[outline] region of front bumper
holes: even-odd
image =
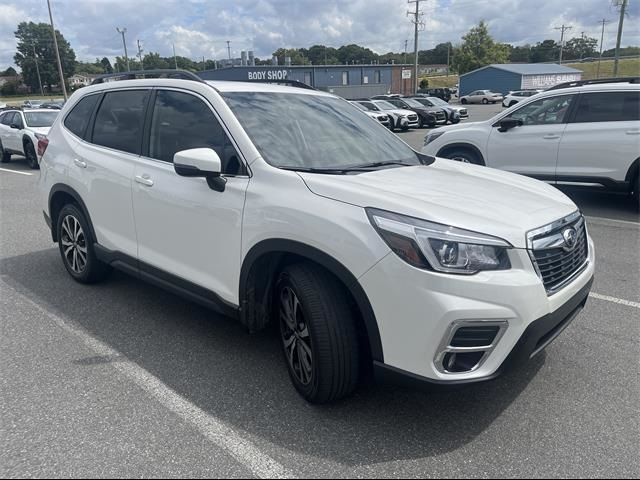
[[[589,258],[587,266],[569,285],[552,296],[548,295],[532,264],[527,251],[523,249],[513,249],[509,252],[512,268],[506,271],[484,272],[469,276],[444,274],[412,268],[392,252],[358,280],[369,298],[377,320],[383,351],[383,362],[375,364],[380,377],[396,376],[399,371],[403,376],[415,377],[434,384],[459,384],[479,382],[495,378],[504,369],[508,359],[528,359],[534,351],[543,349],[571,320],[577,305],[583,305],[590,289],[594,271],[594,249],[590,238]],[[461,373],[447,373],[435,365],[441,350],[443,340],[453,323],[462,322],[506,322],[507,328],[491,352],[477,369]]]

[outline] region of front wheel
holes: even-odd
[[[486,104],[484,105],[488,104],[488,100],[485,98],[482,99],[482,104]]]
[[[305,262],[286,267],[280,275],[276,284],[274,305],[276,305],[283,351],[290,377],[297,391],[309,402],[319,404],[331,402],[347,396],[356,388],[359,375],[359,347],[354,318],[344,286],[328,272],[320,267]]]
[[[1,142],[0,143],[0,162],[3,163],[9,163],[11,159],[11,153],[10,153],[6,150],[4,148]]]
[[[446,158],[464,163],[468,163],[478,165],[485,165],[481,157],[472,150],[468,148],[459,148],[448,151],[442,156]]]
[[[57,221],[57,235],[61,257],[64,265],[71,277],[78,282],[87,284],[99,282],[107,276],[111,269],[108,265],[100,261],[95,254],[94,243],[87,219],[75,204],[67,204],[60,211]]]
[[[24,146],[25,156],[28,164],[31,169],[39,169],[39,164],[37,156],[35,149],[33,145],[30,141],[27,141]]]
[[[462,98],[460,102],[462,103],[460,104],[466,105],[468,103],[467,99],[463,98]]]

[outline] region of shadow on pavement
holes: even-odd
[[[316,407],[305,403],[291,387],[276,335],[271,331],[248,336],[235,322],[116,271],[106,283],[93,286],[79,285],[69,278],[59,258],[57,248],[2,260],[0,268],[4,280],[35,302],[88,332],[152,374],[185,398],[230,426],[248,433],[257,439],[299,453],[349,466],[428,457],[456,449],[468,443],[490,426],[499,415],[517,398],[544,363],[544,354],[522,369],[488,383],[446,393],[425,393],[388,386],[363,387],[348,399],[335,405]],[[74,363],[100,369],[119,358],[89,357],[76,359]]]

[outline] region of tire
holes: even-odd
[[[419,116],[418,121],[418,128],[422,129],[423,127],[424,129],[425,125],[423,118]]]
[[[320,267],[309,263],[301,263],[287,266],[281,273],[276,284],[274,304],[277,319],[280,326],[280,336],[285,360],[291,380],[301,396],[311,403],[322,404],[338,400],[350,394],[357,386],[359,375],[359,346],[354,317],[344,286],[332,275]]]
[[[451,120],[451,124],[456,124],[460,123],[461,119],[458,117],[459,118],[454,118]]]
[[[508,106],[508,107],[512,107],[514,105],[518,103],[517,101],[511,101]]]
[[[395,120],[393,117],[389,116],[389,128],[391,132],[394,132],[396,128],[395,124]]]
[[[32,142],[27,140],[24,145],[24,150],[26,159],[28,164],[30,168],[35,170],[40,168],[36,152]]]
[[[464,98],[460,100],[460,103],[464,105],[466,105],[468,103],[467,99]]]
[[[9,163],[11,160],[11,153],[10,153],[4,149],[2,144],[0,141],[0,163]]]
[[[485,98],[482,99],[482,104],[486,104],[485,105],[489,103],[487,99]]]
[[[94,247],[95,239],[92,238],[90,226],[87,220],[79,208],[74,204],[67,204],[60,211],[57,220],[57,235],[60,252],[64,266],[73,279],[80,283],[87,284],[96,283],[104,279],[111,272],[111,267],[97,259]]]
[[[634,183],[630,193],[633,201],[635,205],[636,209],[640,210],[640,177],[637,177]]]
[[[484,161],[474,151],[469,148],[455,148],[443,154],[443,158],[448,158],[457,161],[478,165],[484,165]]]

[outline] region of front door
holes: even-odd
[[[559,145],[566,126],[567,115],[575,95],[559,95],[553,97],[549,97],[523,105],[512,112],[508,117],[521,120],[524,124],[504,132],[499,131],[499,125],[494,123],[488,142],[486,164],[491,167],[532,176],[553,182],[555,177]]]
[[[144,155],[137,161],[133,186],[133,200],[138,242],[138,254],[141,269],[155,268],[213,292],[230,303],[237,304],[241,253],[241,233],[244,202],[249,178],[237,152],[209,103],[203,98],[194,94],[176,90],[158,90],[153,102],[148,145]],[[204,178],[187,178],[178,176],[173,169],[173,157],[176,152],[194,148],[213,148],[222,160],[222,172],[227,180],[225,191],[219,192],[210,189]]]

